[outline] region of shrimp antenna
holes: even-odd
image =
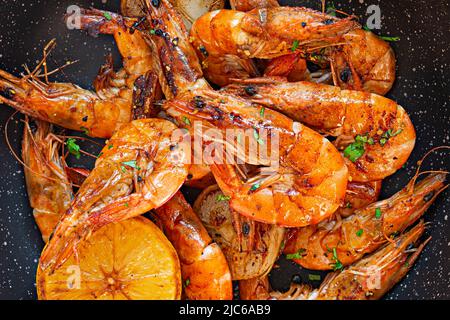
[[[50,177],[40,172],[38,172],[34,170],[24,162],[22,158],[18,155],[12,147],[12,146],[9,139],[8,129],[9,123],[18,112],[19,111],[16,111],[12,114],[11,114],[5,124],[4,131],[5,136],[5,140],[7,144],[9,150],[13,156],[25,169],[30,171],[32,173],[50,180],[56,182],[72,186],[79,187],[76,185],[69,182],[61,181],[60,181],[52,177]],[[23,121],[26,127],[26,130],[28,130],[30,134],[30,138],[32,139],[34,145],[36,143],[32,134],[31,133],[31,129],[29,126],[28,122],[28,118],[26,115],[26,119],[20,121]],[[45,161],[47,165],[48,165],[47,161]]]
[[[80,60],[68,61],[63,65],[51,71],[48,71],[48,67],[47,60],[50,55],[52,51],[56,46],[56,39],[52,39],[43,49],[43,57],[33,70],[32,72],[25,63],[23,66],[24,70],[25,70],[26,74],[22,74],[24,77],[24,79],[37,85],[41,87],[45,87],[49,82],[49,76],[61,71],[66,78],[70,80],[67,76],[63,71],[63,69],[78,62]],[[45,83],[39,80],[43,77],[45,78]],[[41,73],[41,68],[44,67],[44,73]],[[56,65],[58,63],[52,59]]]
[[[418,165],[418,169],[417,167],[416,172],[408,187],[409,189],[410,187],[412,191],[413,190],[417,179],[422,173],[420,173],[421,168],[424,160],[429,156],[436,151],[441,150],[449,150],[450,146],[437,146],[428,151],[417,163]],[[445,171],[424,171],[423,173],[443,173],[447,174],[449,172]]]

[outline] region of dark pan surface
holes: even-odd
[[[433,146],[450,145],[449,116],[449,89],[447,77],[450,73],[449,58],[449,3],[444,0],[393,0],[385,1],[369,0],[349,1],[334,1],[337,8],[360,16],[363,23],[367,17],[366,9],[369,4],[380,4],[383,28],[376,33],[386,35],[399,36],[401,40],[393,44],[398,60],[398,75],[394,88],[388,96],[401,104],[409,113],[417,129],[417,146],[406,167],[384,182],[382,197],[388,197],[404,186],[413,174],[418,160]],[[62,17],[68,6],[74,4],[87,7],[91,6],[117,11],[118,1],[55,1],[45,0],[23,1],[0,0],[0,67],[17,75],[24,70],[20,66],[25,63],[33,67],[42,55],[42,48],[51,38],[57,38],[58,45],[49,62],[55,66],[63,65],[67,60],[80,59],[80,62],[57,75],[51,80],[70,81],[89,88],[106,54],[112,51],[120,67],[120,61],[112,37],[104,36],[94,39],[81,32],[67,30]],[[5,142],[4,131],[5,123],[14,110],[5,106],[0,106],[0,158],[1,164],[0,181],[0,299],[36,299],[35,284],[35,273],[38,259],[43,243],[33,218],[26,194],[22,167],[12,156]],[[408,276],[387,295],[386,299],[450,299],[449,279],[450,275],[450,203],[447,191],[442,194],[424,217],[429,223],[426,234],[433,238]],[[302,281],[308,282],[308,273],[282,258],[271,278],[273,286],[278,289],[286,289],[294,275],[299,275]],[[19,151],[23,131],[17,114],[10,124],[8,134],[14,150]],[[446,169],[450,167],[447,153],[438,153],[430,157],[425,168]],[[291,1],[282,2],[320,9],[320,1]],[[196,192],[192,190],[185,190],[191,202]]]

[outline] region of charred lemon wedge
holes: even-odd
[[[37,276],[37,289],[39,300],[91,300],[95,299],[118,300],[132,300],[181,299],[181,277],[179,260],[176,251],[161,231],[149,220],[143,217],[137,217],[122,222],[110,224],[96,231],[93,235],[78,246],[77,255],[73,255],[59,268],[52,273],[49,269],[43,270],[38,267]]]

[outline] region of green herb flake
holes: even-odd
[[[300,248],[297,252],[290,254],[286,254],[286,259],[288,260],[301,259],[305,254],[306,250],[304,248]]]
[[[347,208],[352,208],[352,204],[349,202],[347,202],[345,206]]]
[[[327,5],[326,10],[326,14],[332,16],[336,16],[336,10],[335,6],[333,2],[331,2],[331,3]]]
[[[261,184],[260,186],[260,183],[255,183],[257,184],[252,185],[250,189],[250,191],[255,191],[260,188]]]
[[[189,286],[190,284],[190,279],[189,278],[185,280],[183,284],[183,285],[185,288]]]
[[[381,37],[381,39],[389,42],[393,42],[400,41],[400,37],[396,36],[395,37],[389,36],[379,36],[380,39]]]
[[[128,202],[123,205],[128,208],[129,206]]]
[[[375,211],[375,217],[376,219],[380,219],[382,215],[382,212],[380,208],[376,208]]]
[[[186,125],[190,126],[191,124],[190,120],[186,117],[183,117],[183,121]]]
[[[112,17],[110,13],[106,12],[105,11],[103,15],[108,21],[112,20]]]
[[[68,139],[67,139],[66,143],[69,153],[70,153],[76,157],[76,159],[80,159],[81,154],[80,151],[80,146],[76,143],[76,139],[70,138]]]
[[[367,141],[367,136],[365,139],[359,135],[355,138],[355,142],[347,146],[344,150],[344,156],[350,160],[350,161],[355,162],[361,157],[362,157],[365,151],[365,144]]]
[[[340,261],[337,254],[336,248],[334,248],[332,249],[333,255],[333,260],[336,262],[332,264],[333,271],[342,270],[344,266],[343,265]]]
[[[320,275],[312,274],[308,274],[308,279],[311,281],[319,281],[321,280],[321,276]]]
[[[262,107],[260,110],[260,115],[263,119],[264,117],[265,111],[265,107]]]
[[[114,146],[113,145],[109,145],[108,148],[108,149],[112,149]]]
[[[124,173],[127,171],[125,167],[123,166],[121,166],[121,171]]]
[[[137,161],[136,160],[132,160],[130,161],[122,162],[122,165],[127,166],[134,168],[138,170],[142,170],[141,169],[137,164]]]
[[[89,135],[89,129],[86,127],[82,126],[81,128],[80,126],[80,130],[86,135]]]
[[[294,52],[298,49],[299,45],[299,40],[294,40],[292,46],[291,51]]]
[[[363,229],[359,229],[356,233],[356,235],[357,237],[361,237],[363,233]]]
[[[216,201],[228,201],[232,198],[230,196],[226,196],[222,194],[219,194],[218,196],[217,194]]]

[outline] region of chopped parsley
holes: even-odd
[[[300,248],[297,252],[290,254],[286,254],[286,259],[291,260],[297,259],[301,259],[305,254],[306,250],[304,248]]]
[[[76,159],[80,159],[81,154],[80,151],[80,146],[76,143],[76,139],[70,138],[66,141],[66,144],[69,152],[70,153],[76,157]]]
[[[357,135],[354,142],[347,146],[344,150],[344,156],[350,160],[350,161],[355,162],[364,154],[365,150],[365,144],[367,143],[371,144],[374,140],[365,136]]]
[[[376,219],[380,219],[382,215],[382,212],[380,208],[376,208],[375,211],[375,217]]]
[[[265,111],[265,107],[262,107],[260,110],[260,115],[263,119],[264,117]]]
[[[395,42],[400,41],[400,37],[396,36],[388,36],[378,35],[379,38],[385,41],[391,42]],[[366,25],[364,25],[363,28],[364,30],[369,31],[373,31]]]
[[[379,141],[380,145],[383,146],[386,144],[389,139],[398,135],[403,131],[403,129],[399,129],[393,133],[391,129],[389,129],[381,135],[381,139]]]
[[[342,270],[344,266],[343,265],[340,261],[337,254],[336,248],[333,248],[332,250],[333,256],[333,260],[336,262],[332,264],[333,271]]]
[[[284,239],[283,239],[280,246],[280,251],[283,251],[285,247],[286,244]]]
[[[86,127],[82,126],[81,128],[80,126],[80,129],[84,134],[89,135],[89,129]]]
[[[216,201],[228,201],[232,198],[230,196],[226,196],[222,194],[219,194],[218,196],[217,194]]]
[[[112,17],[110,13],[106,12],[105,11],[103,15],[108,21],[112,20]]]
[[[127,166],[134,168],[138,170],[142,170],[141,169],[137,164],[137,161],[136,160],[132,160],[130,161],[122,162],[122,165]]]
[[[113,145],[109,145],[108,148],[108,149],[112,149],[114,146]]]
[[[336,10],[335,6],[333,2],[331,2],[331,3],[327,5],[326,10],[326,14],[332,16],[336,16]]]
[[[188,278],[184,281],[183,285],[185,288],[189,286],[190,284],[190,279]]]
[[[255,191],[260,188],[261,184],[259,183],[255,183],[257,184],[252,185],[250,189],[250,191]]]
[[[400,41],[400,37],[396,36],[395,37],[387,36],[379,36],[380,39],[381,37],[381,39],[389,42],[393,42]]]
[[[186,117],[183,117],[183,122],[188,126],[192,125],[191,124],[190,120]]]
[[[128,202],[123,205],[128,208],[129,206]]]
[[[363,229],[360,229],[356,232],[356,236],[361,237],[363,233]]]
[[[299,45],[299,40],[294,40],[292,46],[291,51],[294,52],[298,49]]]

